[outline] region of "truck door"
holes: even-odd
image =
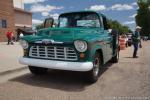
[[[108,47],[107,47],[109,42],[108,39],[108,34],[104,28],[103,18],[104,17],[100,16],[100,20],[101,28],[100,30],[102,34],[101,35],[102,39],[103,37],[103,41],[104,43],[102,48],[103,50],[104,63],[106,63],[110,58],[108,55]]]
[[[103,33],[107,35],[106,40],[107,44],[106,42],[107,48],[107,60],[110,60],[112,58],[113,54],[113,45],[112,47],[113,41],[111,33],[109,33],[108,28],[107,20],[104,16],[103,18],[104,30],[105,33]]]

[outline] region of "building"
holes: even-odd
[[[14,31],[15,30],[14,23],[14,12],[13,1],[11,0],[0,0],[0,41],[6,41],[6,35],[5,35],[8,30],[10,30]]]
[[[28,11],[26,11],[22,9],[18,8],[14,8],[15,13],[14,14],[15,28],[15,29],[19,28],[23,28],[24,26],[27,27],[32,27],[32,13]]]
[[[21,28],[25,26],[26,27],[32,27],[32,13],[28,11],[25,11],[24,9],[24,5],[23,0],[0,0],[0,43],[1,41],[5,41],[7,40],[6,36],[6,32],[9,30],[14,32],[15,34],[16,32],[15,30],[19,28]]]
[[[25,11],[24,9],[24,5],[23,1],[25,0],[13,0],[14,2],[13,1],[14,9],[14,14],[15,28],[20,28],[21,26],[21,28],[25,26],[28,27],[32,27],[32,13],[28,11]]]
[[[23,1],[25,0],[13,0],[13,4],[15,8],[19,8],[24,9],[24,5]]]

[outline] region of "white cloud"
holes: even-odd
[[[24,0],[24,3],[27,4],[37,3],[41,2],[45,2],[47,0]]]
[[[126,10],[130,10],[134,9],[134,6],[137,5],[136,2],[134,2],[130,4],[115,4],[110,7],[106,7],[105,5],[94,5],[87,9],[87,8],[84,10],[92,10],[97,11],[108,10],[106,11],[112,10],[121,11]]]
[[[126,25],[135,24],[135,21],[127,21],[122,24]]]
[[[49,12],[53,10],[63,9],[63,7],[60,7],[48,5],[34,4],[36,5],[32,5],[30,11],[33,12]]]
[[[134,2],[130,4],[133,6],[137,6],[137,2]]]
[[[58,13],[50,14],[47,12],[42,12],[42,14],[41,12],[42,16],[47,17],[48,16],[54,18],[56,21],[58,19],[59,15]]]
[[[49,15],[49,12],[42,12],[41,15],[45,17]]]
[[[58,19],[59,15],[60,14],[54,13],[56,14],[51,14],[48,16],[53,17],[56,21]]]
[[[50,14],[48,13],[50,12],[42,12],[42,14],[41,12],[42,16],[47,17],[48,16],[54,18],[56,21],[58,19],[59,15],[58,13]]]
[[[126,4],[114,4],[116,5],[111,5],[113,6],[109,8],[112,10],[122,11],[125,10],[130,10],[134,9],[132,5]]]
[[[91,6],[88,10],[98,11],[105,10],[106,10],[106,6],[104,5],[95,5]]]
[[[129,18],[135,18],[137,14],[132,14],[134,15],[129,16]]]
[[[36,19],[32,19],[32,24],[36,25],[39,24],[43,23],[43,21]]]

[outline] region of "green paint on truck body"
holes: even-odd
[[[99,27],[70,27],[64,28],[66,27],[47,28],[42,29],[38,31],[36,35],[30,36],[24,36],[22,39],[27,41],[29,43],[28,54],[29,54],[29,50],[32,45],[35,45],[35,42],[40,41],[44,40],[42,39],[46,39],[53,40],[58,42],[62,42],[64,44],[47,44],[50,45],[56,45],[62,47],[70,47],[74,49],[75,49],[76,53],[78,57],[78,59],[74,62],[84,62],[91,61],[92,63],[93,59],[94,55],[95,55],[96,51],[100,50],[102,51],[103,61],[104,64],[112,58],[112,57],[116,54],[112,52],[116,50],[113,49],[112,39],[112,35],[108,32],[109,31],[104,29],[104,24]],[[78,40],[86,41],[87,45],[88,45],[88,49],[84,52],[85,56],[84,58],[79,58],[80,52],[77,51],[74,45],[74,41]],[[86,13],[90,13],[95,14],[98,16],[100,22],[102,18],[105,17],[105,16],[100,13],[99,13],[92,11],[82,11],[80,12],[75,12],[65,13],[61,15],[60,16],[68,14]],[[28,55],[25,57],[29,57],[29,55]],[[41,43],[40,45],[42,45]]]

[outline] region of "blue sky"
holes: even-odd
[[[135,20],[134,16],[136,15],[137,9],[138,7],[136,3],[136,0],[25,0],[25,9],[29,11],[33,12],[33,24],[38,24],[42,22],[43,20],[49,16],[51,16],[57,19],[58,15],[61,13],[72,11],[88,10],[92,10],[99,11],[107,16],[108,18],[119,21],[120,23],[128,26],[133,30],[135,27]]]

